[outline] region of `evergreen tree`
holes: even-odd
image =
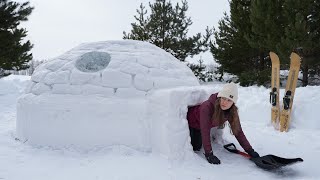
[[[28,63],[32,58],[32,54],[28,52],[32,49],[32,45],[30,41],[22,42],[27,35],[27,30],[22,28],[18,27],[22,21],[27,21],[29,16],[34,8],[29,6],[29,2],[21,3],[5,0],[0,0],[0,77],[7,75],[9,74],[4,71],[7,70],[20,70],[28,68]]]
[[[252,48],[255,48],[259,50],[259,54],[258,61],[260,65],[260,69],[263,73],[263,82],[269,82],[270,80],[271,62],[269,56],[269,51],[279,52],[279,46],[281,46],[281,39],[284,33],[285,18],[283,14],[283,0],[271,0],[267,1],[263,0],[252,0],[250,8],[250,18],[251,30],[246,34],[246,38]],[[280,55],[281,63],[286,64],[290,63],[287,57],[283,58]]]
[[[283,55],[288,57],[290,52],[294,51],[299,54],[302,58],[302,62],[301,67],[303,73],[303,77],[302,82],[304,86],[308,85],[308,81],[309,71],[313,69],[318,69],[317,64],[319,64],[319,58],[320,42],[319,35],[320,31],[319,16],[319,1],[309,0],[285,0],[284,7],[284,14],[288,20],[284,29],[284,35],[281,39],[281,51],[280,51]]]
[[[247,34],[246,37],[251,47],[257,48],[264,52],[273,51],[277,52],[277,48],[280,44],[280,40],[284,33],[284,26],[285,20],[283,14],[283,0],[267,0],[269,1],[261,0],[252,0],[250,9],[250,13],[251,33]]]
[[[320,0],[271,0],[267,1],[263,0],[234,0],[230,2],[230,18],[226,14],[219,23],[219,31],[215,31],[215,42],[211,46],[211,51],[217,61],[221,64],[220,71],[225,71],[237,75],[242,85],[261,84],[266,84],[270,79],[270,68],[271,64],[268,55],[269,51],[274,51],[279,55],[282,64],[282,68],[289,68],[289,56],[292,51],[297,52],[302,58],[302,63],[301,67],[303,74],[302,85],[308,85],[308,76],[316,77],[320,72],[319,68],[320,64],[319,58],[320,54],[320,14]]]
[[[320,1],[318,0],[317,0],[313,2],[313,6],[311,7],[310,22],[310,30],[314,35],[314,39],[316,40],[320,40],[320,10],[319,12],[320,6]],[[311,63],[309,71],[309,78],[312,80],[319,81],[320,79],[320,43],[315,43],[315,45],[319,45],[315,47],[312,53],[313,55],[309,57]]]
[[[204,60],[200,59],[198,60],[199,64],[194,64],[192,63],[188,64],[188,67],[193,71],[194,75],[198,78],[200,82],[203,82],[212,81],[212,77],[210,76],[208,72],[206,72],[206,67],[203,63],[203,61]]]
[[[311,0],[285,0],[287,1],[279,0],[272,0],[268,1],[260,0],[253,0],[251,6],[251,12],[250,17],[252,28],[252,33],[247,36],[248,41],[253,48],[258,48],[261,50],[277,52],[281,60],[282,67],[287,68],[289,67],[289,57],[291,52],[294,51],[298,53],[302,58],[302,63],[301,68],[303,73],[303,77],[302,81],[304,86],[308,84],[308,75],[310,71],[317,72],[312,69],[318,67],[314,65],[319,56],[319,2]]]
[[[191,37],[187,36],[189,26],[192,24],[191,18],[186,16],[186,13],[188,9],[187,1],[183,0],[181,7],[178,2],[174,8],[170,0],[156,0],[153,4],[149,3],[149,6],[151,10],[151,14],[147,17],[147,11],[143,5],[143,4],[140,5],[140,9],[137,10],[138,15],[134,16],[137,22],[131,24],[132,28],[131,33],[122,32],[124,33],[123,39],[130,39],[146,41],[152,43],[170,53],[174,56],[181,61],[185,61],[188,56],[196,55],[207,50],[208,46],[209,39],[212,33],[207,27],[206,34],[202,36],[200,32]]]
[[[252,48],[246,39],[246,35],[251,33],[250,10],[251,0],[234,0],[230,2],[230,17],[225,13],[223,18],[219,21],[218,26],[218,31],[214,30],[215,42],[211,44],[211,51],[213,55],[217,62],[221,65],[218,69],[218,71],[223,77],[224,71],[238,76],[238,80],[240,84],[246,86],[254,84],[264,84],[267,80],[268,75],[265,70],[264,61],[261,61],[259,48]]]

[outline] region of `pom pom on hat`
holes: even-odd
[[[223,97],[231,100],[235,103],[237,102],[238,98],[238,89],[236,84],[232,82],[231,83],[224,85],[223,89],[218,93],[217,97]]]

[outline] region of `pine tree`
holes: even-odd
[[[302,84],[304,86],[308,85],[308,81],[309,71],[318,68],[320,51],[320,42],[319,35],[320,31],[319,16],[319,1],[309,0],[286,0],[284,4],[284,14],[287,19],[287,23],[284,29],[284,34],[281,40],[281,53],[288,56],[291,51],[297,52],[302,58],[302,62],[301,67],[303,74]]]
[[[249,14],[251,29],[245,36],[247,40],[251,47],[259,50],[259,55],[257,61],[260,65],[259,69],[262,75],[260,78],[263,82],[269,82],[270,78],[271,62],[269,58],[269,51],[279,52],[280,40],[284,34],[284,30],[285,18],[283,14],[283,0],[271,0],[267,1],[263,0],[252,0],[250,7],[250,16]],[[281,62],[285,64],[289,64],[289,58],[285,58],[281,57]]]
[[[240,84],[246,86],[256,84],[264,84],[267,80],[268,75],[265,67],[265,63],[260,59],[263,59],[263,55],[259,49],[251,47],[247,39],[246,40],[246,35],[251,33],[250,11],[251,1],[249,0],[234,0],[230,2],[230,17],[225,13],[223,18],[219,21],[218,26],[218,30],[215,30],[214,33],[215,40],[213,44],[211,44],[211,51],[213,55],[217,62],[221,65],[218,69],[218,72],[222,75],[226,72],[236,75]]]
[[[252,32],[246,36],[252,48],[258,48],[262,51],[266,52],[271,51],[277,52],[281,60],[282,68],[288,69],[290,60],[289,57],[291,52],[294,51],[298,53],[302,58],[302,64],[301,68],[303,73],[303,77],[302,82],[305,87],[308,83],[309,72],[313,72],[316,74],[318,66],[317,61],[319,57],[319,29],[319,1],[307,0],[306,1],[302,0],[271,0],[267,1],[261,0],[252,0],[250,19],[252,28]]]
[[[191,18],[186,16],[186,13],[188,9],[187,1],[182,1],[181,7],[178,2],[174,7],[170,0],[156,0],[153,4],[149,3],[149,5],[151,12],[149,16],[147,16],[147,10],[143,4],[140,5],[140,9],[137,10],[138,15],[133,17],[138,21],[132,24],[132,29],[130,33],[123,32],[123,39],[130,39],[146,41],[152,43],[170,53],[174,56],[181,61],[185,61],[186,58],[190,56],[196,55],[207,50],[208,46],[209,39],[212,33],[207,27],[206,34],[202,36],[200,32],[191,37],[187,36],[189,26],[192,25]]]
[[[319,12],[320,6],[320,1],[318,0],[313,2],[313,5],[311,9],[310,17],[310,30],[314,35],[314,39],[316,40],[320,40],[320,10]],[[320,44],[319,42],[317,43],[315,43],[315,45],[317,44],[318,46],[314,48],[312,55],[313,56],[309,56],[310,62],[312,62],[312,65],[308,66],[310,67],[309,72],[309,76],[310,80],[319,81],[320,79],[320,46],[319,48]]]
[[[22,28],[18,27],[22,21],[27,21],[29,16],[34,8],[29,6],[29,1],[21,4],[16,2],[5,0],[0,0],[0,77],[8,75],[10,73],[6,73],[5,70],[20,70],[28,68],[28,63],[32,58],[32,54],[28,52],[32,49],[32,45],[30,41],[22,42],[27,35],[27,30]]]
[[[203,61],[201,58],[198,60],[199,64],[194,64],[192,63],[188,64],[188,67],[193,71],[194,75],[198,78],[200,82],[205,82],[212,81],[213,79],[209,73],[210,72],[206,72],[206,67],[203,63]]]
[[[252,0],[250,11],[251,33],[246,35],[246,37],[251,46],[252,47],[257,48],[268,53],[268,51],[277,51],[277,47],[280,43],[279,40],[283,36],[284,32],[284,25],[283,6],[283,0],[267,0],[269,1],[261,0]]]

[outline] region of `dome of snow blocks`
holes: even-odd
[[[84,148],[91,148],[103,146],[122,145],[148,151],[152,149],[151,136],[151,121],[147,115],[149,100],[153,93],[160,90],[173,88],[199,85],[198,80],[187,66],[165,51],[150,43],[131,40],[122,40],[88,43],[82,44],[59,56],[37,67],[25,92],[18,100],[17,109],[17,135],[19,139],[35,145],[59,147],[72,146]]]

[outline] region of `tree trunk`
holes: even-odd
[[[264,52],[260,53],[260,68],[258,69],[263,70],[265,69],[265,63],[266,65],[265,61],[266,63],[265,58],[265,53]]]
[[[4,78],[4,71],[1,67],[0,69],[0,80],[3,76]]]
[[[308,85],[308,72],[309,68],[307,64],[305,64],[302,68],[302,75],[303,73],[302,82],[302,86],[304,87]]]

